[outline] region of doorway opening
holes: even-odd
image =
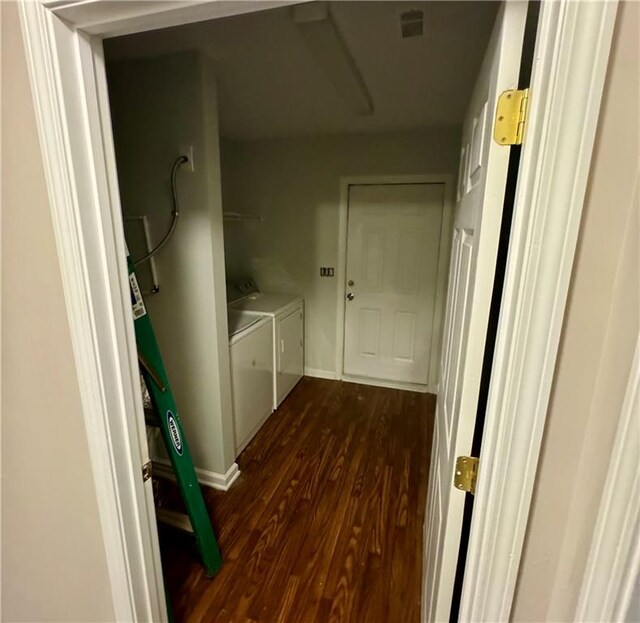
[[[148,506],[151,483],[138,477],[147,453],[138,381],[112,139],[101,38],[232,14],[253,5],[211,2],[177,7],[163,3],[132,4],[100,3],[21,4],[22,19],[46,169],[85,418],[116,611],[122,619],[165,618],[152,506]],[[500,620],[508,617],[528,510],[571,265],[615,17],[616,4],[586,5],[564,2],[543,4],[532,79],[533,100],[516,195],[516,207],[496,348],[483,445],[489,443],[479,475],[472,533],[460,614],[468,618]],[[420,24],[403,24],[403,31],[421,31]],[[482,168],[474,156],[471,160],[472,175]],[[443,584],[436,576],[425,595]],[[229,429],[223,426],[219,439],[224,441]],[[457,176],[469,186],[467,174]],[[465,150],[469,158],[481,152]],[[508,472],[509,479],[501,478],[500,470]]]
[[[520,51],[524,10],[506,10],[497,3],[421,3],[408,29],[404,2],[306,4],[105,40],[105,57],[125,235],[132,254],[143,257],[169,227],[175,235],[153,259],[146,275],[148,307],[176,394],[201,483],[227,493],[206,493],[228,564],[210,584],[195,560],[184,557],[184,539],[160,532],[169,592],[181,617],[200,617],[203,609],[273,621],[285,611],[357,620],[368,610],[367,585],[374,586],[392,621],[418,619],[422,591],[423,547],[457,547],[444,540],[444,527],[423,536],[431,430],[438,417],[430,490],[445,492],[453,462],[439,453],[461,443],[457,419],[462,395],[470,404],[477,389],[462,377],[469,344],[482,353],[485,291],[491,287],[500,204],[485,205],[482,191],[492,169],[498,197],[503,175],[489,135],[497,83],[510,87],[517,60],[505,64],[503,47]],[[313,537],[317,516],[327,505],[344,507],[343,520],[330,539]],[[440,365],[451,242],[455,264],[450,276],[447,350]],[[419,545],[404,552],[404,583],[389,584],[403,541]],[[177,497],[170,485],[156,485],[156,504],[171,507]],[[465,221],[452,237],[454,180]],[[433,588],[426,608],[446,608],[448,587],[440,593]],[[178,184],[167,185],[167,163],[183,161]],[[334,395],[335,422],[323,421],[324,394]],[[150,454],[163,472],[161,445],[149,434]],[[354,559],[370,576],[368,584],[349,577]],[[166,210],[168,194],[181,200],[180,220]],[[447,373],[438,411],[434,408],[440,368]],[[305,564],[330,552],[321,573]],[[247,564],[251,570],[245,584],[233,573]],[[283,481],[260,478],[261,471],[280,474]],[[432,393],[423,398],[398,389]],[[309,534],[304,548],[294,535]],[[405,595],[393,608],[392,593]],[[445,426],[449,442],[437,441]],[[447,520],[455,532],[456,513]]]

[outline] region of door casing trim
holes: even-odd
[[[294,2],[194,0],[130,3],[101,0],[20,0],[21,20],[60,264],[115,610],[117,620],[167,620],[153,505],[141,484],[138,441],[142,409],[133,380],[137,377],[132,319],[128,306],[124,242],[116,212],[119,207],[111,133],[104,115],[108,108],[100,37],[150,30],[288,4]],[[531,88],[530,115],[523,148],[497,340],[461,606],[461,620],[508,621],[513,600],[574,255],[618,1],[576,2],[569,0],[542,0]]]
[[[510,620],[544,428],[586,189],[617,10],[617,1],[583,2],[543,0],[541,5],[530,86],[530,104],[515,193],[510,240],[487,405],[459,617],[461,621],[506,621]]]
[[[632,620],[628,614],[640,568],[640,456],[638,438],[640,434],[638,419],[640,411],[640,334],[636,342],[634,358],[631,363],[625,396],[621,407],[612,456],[608,469],[574,619],[576,621],[615,621]]]

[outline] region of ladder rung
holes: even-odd
[[[183,513],[162,508],[156,508],[156,514],[158,521],[162,523],[189,533],[193,533],[193,529],[189,517]]]
[[[153,409],[145,408],[144,410],[145,424],[148,426],[157,428],[161,427],[157,417],[155,412]]]
[[[169,480],[175,482],[177,481],[176,477],[171,465],[162,462],[152,461],[152,474],[153,478],[165,480]]]

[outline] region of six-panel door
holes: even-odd
[[[348,234],[346,284],[344,374],[382,380],[427,385],[431,350],[434,346],[434,328],[445,188],[443,183],[351,185],[349,192]]]

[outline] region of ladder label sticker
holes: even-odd
[[[168,427],[173,445],[178,455],[182,456],[183,451],[183,447],[180,434],[177,423],[173,414],[169,409],[166,414],[167,422]]]
[[[129,275],[132,303],[134,321],[147,314],[135,273],[131,272]]]

